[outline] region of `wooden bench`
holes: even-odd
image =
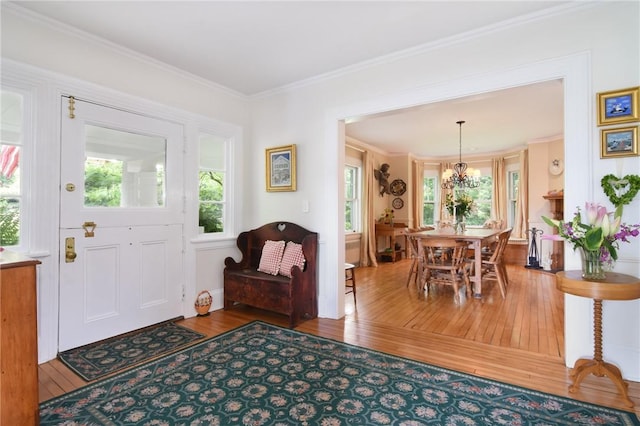
[[[248,305],[289,316],[289,327],[293,328],[302,321],[317,317],[317,253],[318,235],[291,222],[273,222],[252,230],[243,232],[237,237],[237,245],[242,255],[241,261],[237,262],[231,257],[225,258],[224,281],[224,309],[228,310],[238,303]],[[258,271],[264,243],[268,240],[275,241],[292,241],[301,245],[306,262],[302,270],[297,266],[291,267],[291,277],[270,274]]]

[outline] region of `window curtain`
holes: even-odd
[[[445,189],[441,189],[440,206],[440,220],[445,220],[450,218],[446,209],[446,196],[449,194],[453,194],[453,189]],[[447,169],[453,169],[452,163],[448,162],[444,162],[446,163],[441,163],[440,168],[440,173],[439,177],[440,187],[442,188],[441,183],[442,185],[442,177],[444,173]]]
[[[376,258],[375,247],[375,223],[374,200],[378,186],[374,184],[374,167],[371,153],[365,150],[362,155],[363,163],[363,178],[362,183],[363,187],[362,196],[362,229],[360,251],[360,260],[362,266],[378,266]]]
[[[412,216],[410,219],[412,222],[409,227],[416,228],[421,227],[423,222],[423,204],[424,196],[423,192],[424,188],[424,165],[421,161],[413,160],[412,180],[413,186],[412,190],[413,196]]]
[[[505,162],[504,158],[492,158],[492,165],[493,188],[492,199],[492,204],[491,209],[494,220],[499,221],[503,224],[507,224],[507,182],[505,170]]]
[[[518,198],[516,201],[516,208],[514,225],[512,235],[518,238],[527,238],[528,214],[528,150],[524,150],[520,152],[519,164],[520,162],[520,170],[518,194]]]

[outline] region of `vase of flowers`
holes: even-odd
[[[607,212],[605,206],[587,201],[584,213],[577,207],[572,220],[568,222],[542,217],[545,222],[556,230],[557,234],[547,236],[547,239],[565,240],[571,243],[574,249],[580,249],[582,264],[582,277],[587,280],[600,280],[605,279],[605,270],[612,268],[613,264],[618,257],[617,252],[620,242],[630,242],[629,237],[637,237],[640,233],[640,224],[630,225],[621,223],[621,213],[622,209],[618,208],[615,212]]]
[[[455,231],[461,233],[465,231],[466,227],[465,219],[470,216],[475,208],[475,204],[473,198],[466,193],[462,192],[454,199],[453,194],[447,194],[445,204],[448,212],[454,219]]]
[[[606,278],[605,267],[601,259],[601,254],[599,250],[587,250],[581,247],[580,246],[580,251],[582,267],[582,278],[589,280],[602,280]]]

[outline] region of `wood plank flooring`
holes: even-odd
[[[614,384],[608,378],[591,376],[584,379],[578,392],[569,395],[570,371],[564,364],[563,311],[563,295],[555,289],[555,279],[553,275],[516,266],[508,266],[509,284],[506,301],[502,299],[496,283],[483,283],[483,299],[465,298],[458,304],[454,303],[453,290],[448,287],[434,287],[426,294],[417,291],[415,285],[405,286],[410,260],[404,260],[394,263],[383,263],[377,268],[357,268],[357,305],[353,301],[352,293],[345,295],[346,316],[339,320],[320,318],[302,323],[297,330],[504,382],[583,401],[626,410]],[[287,325],[286,317],[247,307],[238,307],[228,311],[217,311],[206,317],[198,317],[181,320],[181,324],[209,336],[214,336],[257,319],[283,326]],[[87,384],[56,359],[39,366],[40,402],[64,394]],[[636,402],[635,413],[640,416],[640,382],[629,382],[629,396]]]

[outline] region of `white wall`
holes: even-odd
[[[320,312],[321,316],[336,317],[344,312],[340,302],[344,240],[340,207],[343,152],[340,120],[353,116],[442,100],[555,78],[563,78],[565,86],[565,171],[566,187],[565,210],[571,211],[589,199],[611,206],[600,188],[599,179],[606,173],[638,173],[640,161],[637,157],[616,160],[600,160],[599,155],[599,131],[596,125],[595,96],[597,92],[636,86],[640,75],[638,2],[585,5],[566,14],[528,23],[466,40],[454,40],[441,47],[435,46],[405,58],[398,58],[328,79],[310,82],[252,101],[253,158],[248,168],[257,170],[252,192],[248,195],[260,208],[252,209],[248,222],[261,223],[279,215],[273,201],[292,207],[289,220],[314,223],[321,239]],[[640,324],[640,301],[604,302],[605,355],[621,367],[626,378],[640,381],[640,325],[629,332],[628,324]],[[297,141],[306,155],[297,162],[301,176],[300,193],[274,196],[263,191],[260,184],[262,151],[277,142]],[[591,303],[588,299],[566,296],[566,361],[569,366],[579,357],[592,355]],[[639,240],[624,249],[615,271],[640,276]],[[637,201],[625,210],[624,221],[636,222],[639,216]],[[568,248],[564,265],[569,269],[579,269],[579,258]],[[312,212],[301,214],[295,207],[306,197],[311,197]]]
[[[344,149],[344,126],[341,121],[347,117],[442,100],[555,78],[565,78],[565,165],[566,185],[565,212],[589,200],[609,204],[599,185],[600,177],[608,173],[628,174],[640,171],[640,157],[601,161],[599,157],[599,134],[595,118],[595,93],[636,86],[640,75],[639,22],[639,5],[636,1],[598,4],[576,4],[568,13],[468,37],[461,37],[386,61],[380,61],[344,74],[299,84],[286,90],[252,99],[248,110],[244,99],[213,86],[77,38],[4,11],[2,15],[2,53],[4,57],[51,70],[137,96],[242,126],[246,129],[244,163],[238,164],[245,182],[237,191],[244,208],[240,223],[243,228],[251,228],[273,220],[288,220],[318,232],[320,237],[319,307],[321,316],[336,318],[344,313],[343,273],[344,243],[342,204]],[[604,302],[605,356],[619,365],[627,378],[640,381],[640,302]],[[298,191],[289,193],[267,193],[264,181],[264,148],[297,143]],[[569,366],[580,356],[590,356],[592,352],[591,303],[586,299],[566,296],[566,361]],[[637,241],[623,249],[616,270],[639,276],[640,264]],[[625,211],[624,220],[638,222],[640,204],[638,200]],[[580,260],[568,249],[565,263],[568,268],[577,268]],[[52,241],[45,241],[52,254],[56,249]],[[247,111],[251,111],[251,128],[247,127]],[[309,212],[302,211],[305,204],[309,204]],[[53,318],[40,318],[42,324]],[[197,276],[209,275],[198,271]]]
[[[142,112],[177,122],[185,126],[185,134],[191,143],[185,156],[186,182],[191,184],[184,190],[187,201],[185,236],[187,240],[184,266],[185,300],[183,308],[185,317],[194,315],[193,302],[199,290],[209,289],[214,297],[213,308],[222,308],[222,271],[225,256],[237,256],[234,234],[245,227],[238,212],[230,238],[219,241],[212,241],[197,235],[197,188],[197,175],[189,172],[197,169],[197,131],[202,130],[233,140],[232,148],[237,158],[243,158],[243,130],[248,120],[248,102],[245,97],[216,85],[136,57],[110,46],[82,39],[70,32],[62,32],[6,8],[3,3],[1,20],[2,39],[2,83],[16,84],[33,94],[36,113],[34,117],[36,130],[33,158],[35,174],[26,195],[32,204],[33,218],[27,225],[30,229],[29,254],[43,262],[38,268],[38,332],[39,362],[50,360],[57,355],[58,307],[58,243],[59,151],[60,93],[68,93],[117,107]],[[237,211],[242,212],[242,164],[230,171],[235,174],[237,185],[234,192]]]

